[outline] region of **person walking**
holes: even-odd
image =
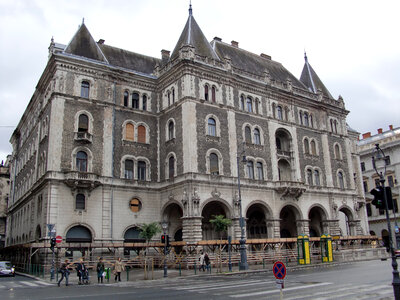
[[[96,267],[97,273],[98,283],[100,283],[100,280],[102,284],[103,282],[103,274],[105,270],[104,261],[103,263],[103,259],[104,258],[100,257]]]
[[[210,259],[207,253],[205,253],[204,258],[204,262],[206,266],[207,272],[210,268]]]
[[[205,271],[204,258],[205,256],[202,252],[199,258],[199,270],[201,270]]]
[[[70,272],[68,268],[69,268],[69,261],[67,258],[64,263],[62,263],[60,270],[61,275],[62,275],[59,281],[58,280],[58,285],[60,288],[60,285],[63,279],[65,278],[66,284],[67,287],[69,285],[68,282]]]
[[[125,268],[123,262],[122,263],[120,256],[115,263],[114,266],[115,280],[116,282],[118,277],[118,281],[121,281],[121,273]]]

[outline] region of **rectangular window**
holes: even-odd
[[[365,162],[361,162],[361,171],[365,171]]]
[[[390,165],[391,164],[390,160],[390,156],[386,156],[385,159],[385,161],[386,165]]]
[[[131,160],[125,160],[125,170],[124,175],[125,179],[133,179],[133,161]]]
[[[370,217],[372,216],[371,204],[369,203],[366,204],[367,216]]]
[[[138,180],[143,181],[147,180],[146,179],[146,163],[143,161],[138,161]]]
[[[394,187],[394,183],[393,176],[391,176],[391,175],[387,177],[388,183],[388,184],[390,187]]]
[[[367,181],[363,181],[364,192],[367,193],[369,192],[368,187],[368,182]]]

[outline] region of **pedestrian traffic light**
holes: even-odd
[[[52,237],[54,238],[51,238],[50,243],[50,248],[54,253],[54,248],[56,244],[56,238]]]
[[[165,244],[165,235],[161,235],[161,243]]]
[[[161,235],[161,243],[165,244],[166,242],[166,246],[169,247],[170,245],[169,235]]]

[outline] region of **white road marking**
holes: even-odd
[[[52,286],[56,284],[54,283],[50,283],[42,281],[35,281],[35,283],[42,285],[48,286]]]
[[[253,296],[266,295],[271,294],[280,293],[280,289],[276,289],[274,290],[262,291],[258,292],[248,293],[244,294],[230,295],[230,297],[237,298],[249,297]],[[315,287],[329,285],[333,284],[334,283],[326,282],[324,283],[322,283],[307,285],[298,286],[289,288],[285,288],[284,291],[298,290],[303,289],[313,288]]]
[[[273,281],[269,282],[260,282],[240,284],[230,285],[216,286],[207,288],[207,291],[212,290],[225,289],[230,288],[230,289],[238,287],[250,286],[255,285],[262,285],[270,283],[274,283],[276,281]],[[203,290],[203,288],[194,287],[185,290],[190,291]]]
[[[193,286],[187,287],[189,286],[181,287],[166,287],[165,289],[184,290],[196,289],[211,288],[221,286],[235,286],[239,284],[250,283],[260,282],[261,283],[266,283],[265,281],[259,280],[252,280],[250,281],[246,281],[226,282],[219,282],[211,284],[196,285],[195,287]]]
[[[367,292],[389,287],[388,285],[380,285],[382,286],[377,286],[373,287],[369,286],[362,286],[364,287],[360,289],[360,287],[355,285],[353,291],[348,293],[343,294],[341,293],[336,296],[345,297],[356,294],[357,295],[361,294],[361,292]],[[333,297],[323,297],[319,298],[313,298],[313,300],[323,300],[330,299]]]
[[[39,286],[35,283],[28,281],[20,281],[20,283],[30,286],[38,287],[36,286]]]

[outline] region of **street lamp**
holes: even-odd
[[[243,155],[242,162],[247,162],[244,149],[243,150],[237,157],[238,186],[238,194],[239,198],[238,201],[239,203],[240,219],[239,221],[241,230],[240,245],[239,249],[240,253],[240,261],[239,270],[246,270],[248,269],[247,256],[245,243],[246,243],[245,237],[244,220],[242,214],[242,203],[241,199],[240,178],[240,160]],[[243,146],[244,148],[244,143]]]
[[[166,234],[168,226],[168,222],[167,221],[163,221],[162,223],[162,227],[164,236],[164,277],[168,277],[167,270],[167,261],[166,263],[167,255],[167,242],[168,238],[167,238]]]
[[[400,300],[400,281],[398,269],[398,264],[397,264],[395,252],[393,246],[391,228],[390,220],[389,215],[388,204],[385,186],[386,164],[386,157],[383,151],[379,146],[379,144],[376,144],[374,155],[372,158],[372,164],[375,171],[379,178],[380,183],[383,190],[385,210],[386,214],[387,224],[389,235],[389,247],[392,259],[393,277],[392,286],[393,284],[394,295],[396,300]],[[378,169],[384,170],[379,172]]]

